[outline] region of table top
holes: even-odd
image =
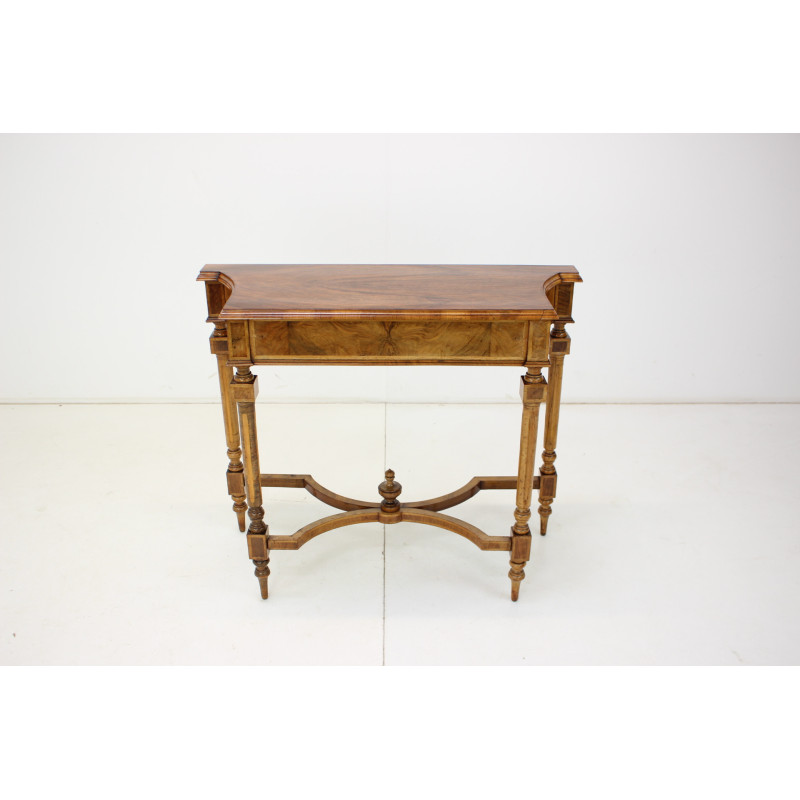
[[[372,319],[533,320],[559,318],[547,296],[558,283],[582,281],[574,266],[491,265],[346,265],[237,264],[233,265],[205,265],[197,280],[220,284],[228,289],[218,317],[224,320]]]

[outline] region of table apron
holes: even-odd
[[[229,320],[227,324],[228,342],[228,363],[232,365],[257,364],[361,364],[384,365],[398,364],[519,365],[547,366],[549,353],[551,321],[371,321],[293,321]]]

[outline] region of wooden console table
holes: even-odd
[[[197,278],[207,286],[208,321],[214,323],[210,350],[217,357],[228,454],[227,483],[241,532],[245,530],[245,511],[249,517],[248,547],[263,598],[268,598],[269,550],[295,550],[319,534],[343,526],[365,522],[395,523],[405,521],[428,524],[458,533],[485,550],[510,551],[511,598],[516,602],[531,548],[530,518],[532,490],[539,489],[540,534],[545,535],[556,490],[556,444],[564,357],[569,353],[570,339],[564,328],[571,318],[574,283],[582,280],[573,266],[327,265],[206,265]],[[521,379],[522,421],[518,476],[476,477],[452,493],[424,501],[400,502],[401,486],[390,469],[378,489],[382,501],[363,501],[337,495],[306,475],[260,473],[255,416],[257,381],[250,367],[269,364],[458,365],[520,365],[528,369]],[[311,523],[290,535],[271,535],[264,519],[261,487],[300,487],[341,512]],[[515,521],[508,536],[491,536],[465,521],[440,513],[487,489],[516,489]],[[540,403],[545,402],[543,463],[538,476],[533,474]],[[548,368],[549,386],[541,369]]]

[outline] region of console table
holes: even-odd
[[[431,525],[461,534],[482,549],[510,552],[511,599],[516,602],[531,548],[530,520],[532,491],[539,490],[540,535],[545,535],[556,492],[556,446],[564,357],[569,353],[570,339],[564,328],[571,318],[574,284],[582,280],[573,266],[387,265],[269,265],[205,265],[197,278],[206,284],[208,321],[214,323],[210,351],[217,357],[228,460],[227,485],[241,532],[248,513],[247,543],[263,599],[268,598],[269,550],[295,550],[318,535],[343,526],[366,522],[390,524],[406,521]],[[400,502],[401,486],[390,469],[377,489],[382,500],[363,501],[342,496],[320,485],[311,475],[260,473],[254,406],[259,387],[250,367],[271,364],[386,365],[516,365],[528,368],[521,378],[522,422],[517,476],[476,477],[452,493],[424,501]],[[272,535],[264,519],[261,487],[297,487],[342,512],[310,523],[290,535]],[[486,489],[516,489],[515,521],[508,536],[491,535],[460,519],[441,513]],[[534,467],[540,404],[545,403],[543,463],[537,476]],[[548,383],[541,369],[548,368]]]

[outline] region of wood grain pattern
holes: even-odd
[[[540,472],[541,477],[539,491],[540,535],[544,536],[547,532],[548,519],[552,513],[552,504],[556,495],[557,473],[555,468],[558,422],[559,418],[564,359],[569,350],[569,337],[564,328],[564,322],[554,323],[552,335],[553,344],[551,348],[551,366],[548,372],[549,385],[548,398],[545,413],[543,462]],[[563,343],[564,347],[557,347]]]
[[[230,390],[233,374],[232,368],[226,365],[226,355],[217,355],[218,371],[221,391],[224,426],[226,433],[228,448],[227,453],[229,460],[226,476],[228,491],[233,501],[233,510],[236,514],[239,530],[244,533],[246,523],[245,517],[247,509],[246,497],[244,487],[242,453],[240,445],[239,424],[237,409]]]
[[[310,475],[304,474],[261,474],[260,479],[261,487],[275,487],[302,488],[326,504],[344,511],[373,508],[376,502],[358,500],[335,493],[323,486]],[[475,476],[463,486],[452,492],[430,499],[402,503],[403,508],[415,508],[439,511],[449,508],[464,502],[482,490],[517,489],[517,476]],[[534,478],[533,488],[539,488],[539,476]]]
[[[318,483],[311,475],[297,474],[261,474],[260,481],[262,487],[277,487],[304,488],[313,496],[326,504],[344,511],[375,508],[375,501],[361,501],[335,493]]]
[[[237,402],[244,450],[244,469],[246,480],[246,490],[250,523],[248,530],[248,548],[255,567],[255,574],[259,581],[262,599],[268,599],[269,553],[266,544],[268,533],[268,526],[263,522],[264,516],[260,479],[259,460],[255,415],[255,401],[257,394],[257,381],[248,368],[238,368],[231,386],[232,393]]]
[[[227,320],[368,319],[401,320],[459,319],[477,321],[556,319],[558,315],[548,295],[557,284],[582,280],[574,266],[498,265],[205,265],[197,280],[220,284],[230,293],[220,310],[212,312]]]
[[[431,525],[455,532],[471,541],[483,550],[507,551],[512,549],[512,536],[490,536],[475,526],[453,517],[439,513],[439,509],[450,507],[468,499],[482,489],[507,489],[516,487],[516,478],[493,476],[474,478],[459,490],[432,500],[401,504],[398,500],[403,488],[395,479],[395,471],[388,469],[378,491],[382,499],[380,506],[350,499],[329,491],[307,475],[260,475],[261,486],[276,486],[305,488],[317,498],[335,507],[345,509],[344,513],[333,515],[308,524],[290,536],[269,536],[268,545],[270,549],[298,549],[317,535],[342,526],[374,521],[390,524],[405,521]]]
[[[530,508],[533,486],[534,464],[540,403],[544,401],[547,385],[540,368],[530,368],[521,380],[520,393],[523,405],[521,434],[519,456],[516,508],[514,514],[515,522],[511,529],[512,542],[509,577],[512,583],[511,594],[512,601],[518,601],[520,583],[525,578],[524,567],[530,557],[531,537],[528,524],[531,514]]]
[[[393,523],[416,522],[453,531],[486,550],[510,551],[511,598],[516,602],[531,552],[530,520],[532,491],[539,489],[540,533],[545,534],[556,487],[555,454],[564,359],[571,345],[563,326],[572,321],[574,284],[581,279],[574,267],[397,265],[211,265],[197,277],[206,284],[208,318],[215,326],[210,349],[217,358],[229,459],[228,488],[240,518],[246,496],[250,524],[246,537],[263,598],[268,598],[269,549],[294,550],[325,531],[363,522]],[[519,387],[523,404],[518,476],[478,476],[457,490],[431,499],[407,503],[398,500],[402,488],[390,469],[377,489],[382,501],[363,501],[339,495],[318,484],[310,475],[260,474],[255,420],[256,379],[249,368],[255,364],[516,364],[528,367]],[[271,535],[264,521],[261,487],[300,487],[343,512],[310,523],[291,535]],[[439,512],[463,502],[484,489],[516,489],[516,506],[510,536],[491,536],[467,522]],[[539,476],[533,475],[540,404],[545,403],[543,464]],[[549,386],[541,372],[547,367]]]
[[[526,365],[543,367],[548,365],[549,361],[550,343],[550,321],[532,321],[528,323],[527,352],[525,363]]]
[[[231,385],[233,377],[233,369],[227,365],[228,353],[228,342],[225,322],[217,321],[210,339],[211,351],[217,358],[224,427],[227,445],[227,453],[229,461],[226,475],[228,491],[233,501],[233,509],[236,514],[240,532],[244,532],[246,523],[245,518],[247,507],[244,487],[242,453],[240,445],[239,424],[237,408],[231,392]]]
[[[322,518],[302,527],[294,533],[289,535],[274,535],[269,538],[269,547],[273,550],[296,550],[313,538],[325,532],[338,528],[351,525],[378,521],[381,513],[379,508],[373,507],[366,509],[359,509],[348,511]]]
[[[402,507],[393,512],[385,512],[380,507],[368,509],[358,509],[329,516],[308,524],[291,535],[270,536],[268,540],[270,550],[296,550],[318,535],[341,527],[368,522],[378,522],[386,524],[392,524],[404,521],[434,526],[457,533],[475,544],[482,550],[497,551],[508,551],[512,549],[512,538],[508,536],[490,536],[475,526],[460,519],[425,509]]]
[[[524,364],[526,357],[527,324],[522,322],[462,322],[440,321],[416,322],[366,321],[332,321],[287,322],[255,321],[250,323],[249,336],[252,362],[256,364],[281,362],[316,363],[354,362],[411,363],[468,361],[472,363],[489,363]]]

